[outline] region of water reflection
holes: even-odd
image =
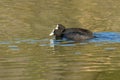
[[[111,42],[109,43],[116,42],[114,43],[118,42],[119,44],[120,40],[120,33],[118,32],[98,32],[100,33],[95,33],[96,38],[91,40],[91,42]]]
[[[120,31],[120,20],[119,16],[120,12],[120,1],[118,0],[62,0],[0,0],[0,79],[3,80],[120,80],[120,53],[120,33],[115,33]],[[76,43],[69,41],[64,40],[58,41],[48,38],[48,33],[54,28],[53,24],[54,25],[59,23],[63,24],[68,27],[81,27],[92,30],[96,36],[96,38],[84,42]],[[109,31],[107,32],[101,32],[103,31]]]
[[[114,73],[114,71],[120,70],[120,66],[119,62],[120,58],[119,52],[120,45],[119,47],[120,36],[119,38],[120,33],[112,32],[100,32],[98,33],[94,33],[96,37],[96,38],[82,42],[75,43],[74,41],[60,40],[48,39],[33,39],[15,38],[14,40],[10,41],[0,41],[0,45],[1,49],[0,48],[1,53],[0,62],[1,67],[1,71],[0,76],[4,77],[4,79],[8,79],[7,76],[11,79],[19,78],[20,79],[27,79],[32,80],[36,78],[38,79],[51,80],[60,80],[58,79],[67,80],[77,80],[81,79],[82,80],[87,80],[89,76],[89,80],[92,80],[97,77],[98,78],[105,72],[110,72]],[[18,72],[17,74],[15,73]]]
[[[77,79],[83,79],[81,80],[87,79],[89,79],[85,77],[88,76],[90,77],[90,80],[93,80],[94,76],[101,75],[102,72],[108,71],[112,72],[116,70],[119,70],[119,66],[120,68],[118,61],[117,63],[115,59],[118,55],[119,57],[120,55],[117,53],[114,52],[119,51],[117,47],[116,50],[111,51],[109,52],[110,51],[105,51],[104,48],[108,47],[112,46],[109,43],[108,45],[104,44],[103,45],[102,47],[105,47],[103,48],[99,47],[95,47],[94,44],[88,44],[86,45],[82,45],[66,48],[68,47],[56,46],[55,46],[53,50],[54,52],[55,53],[51,55],[51,57],[49,56],[48,60],[50,60],[45,62],[49,65],[47,66],[49,71],[45,76],[50,76],[48,77],[53,76],[49,79],[52,80],[51,78],[56,79],[60,79],[62,78],[64,80],[68,79],[72,80]],[[115,45],[113,46],[114,48],[115,46]],[[116,63],[113,62],[115,61]],[[109,55],[110,54],[112,55]]]

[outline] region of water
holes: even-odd
[[[30,80],[34,79],[39,80],[37,79],[43,80],[41,79],[50,80],[56,79],[69,80],[80,80],[78,79],[86,80],[84,79],[91,80],[96,79],[98,80],[104,78],[106,79],[109,76],[116,75],[114,76],[118,75],[120,69],[119,58],[120,57],[119,53],[119,49],[120,37],[119,38],[120,33],[112,32],[101,32],[99,33],[95,33],[93,34],[97,37],[96,38],[83,42],[74,43],[73,41],[57,40],[52,39],[54,38],[48,39],[22,39],[18,38],[11,41],[0,41],[1,50],[0,67],[1,70],[0,77],[2,80],[6,79],[11,80],[21,79],[26,80],[26,79]],[[108,75],[108,76],[104,76],[104,75]],[[114,42],[113,40],[114,37]]]
[[[119,18],[120,10],[120,1],[110,0],[87,0],[89,1],[81,0],[1,0],[0,3],[0,60],[0,80],[120,80],[120,49],[120,26],[120,16]],[[49,34],[52,30],[59,22],[69,28],[70,27],[80,27],[88,29],[94,32],[95,38],[81,42],[77,42],[65,40],[56,40],[52,37],[49,37]]]

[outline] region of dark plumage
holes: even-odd
[[[76,41],[80,41],[93,38],[94,37],[92,32],[86,29],[78,28],[66,28],[61,24],[57,24],[57,27],[54,29],[53,30],[50,34],[50,36],[54,35],[56,39],[60,39],[64,38]]]

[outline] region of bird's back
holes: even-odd
[[[69,28],[65,29],[65,31],[63,32],[63,36],[64,36],[69,39],[71,39],[77,41],[88,39],[93,38],[93,33],[90,31],[86,29],[78,28]]]

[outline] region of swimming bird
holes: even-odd
[[[54,35],[55,37],[55,39],[61,39],[65,38],[69,40],[77,41],[81,41],[89,39],[94,38],[94,36],[92,32],[86,29],[80,28],[64,28],[66,27],[61,24],[57,24],[56,28],[54,29],[53,30],[49,35],[52,36]]]

